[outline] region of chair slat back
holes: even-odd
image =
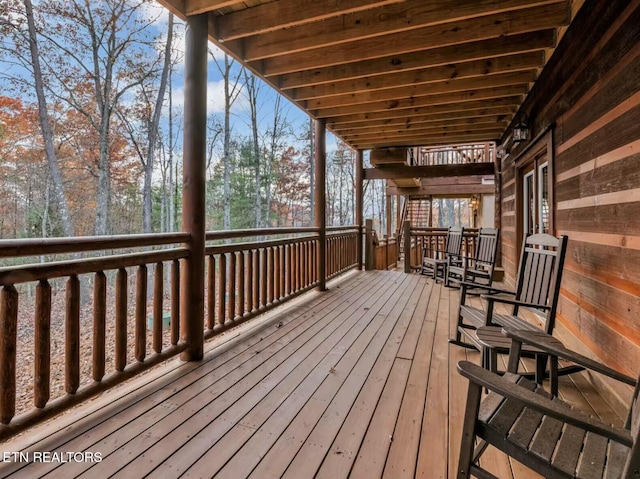
[[[546,317],[545,332],[551,335],[554,325],[562,274],[567,244],[567,236],[562,236],[558,238],[547,234],[535,234],[525,238],[522,249],[516,291],[517,300],[537,305],[549,307]]]
[[[473,259],[477,263],[475,267],[491,267],[495,264],[499,234],[499,229],[489,228],[481,228],[478,233],[478,237],[477,241],[475,254]]]
[[[636,478],[640,476],[640,401],[639,397],[640,387],[640,378],[639,376],[635,389],[629,413],[625,427],[629,428],[634,441],[634,443],[631,448],[625,466],[622,477],[626,479]]]
[[[445,252],[447,256],[453,255],[456,256],[460,255],[462,244],[464,228],[460,227],[450,227],[446,239]]]

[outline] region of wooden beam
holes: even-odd
[[[510,35],[554,28],[566,24],[569,20],[568,9],[564,3],[539,7],[460,21],[451,24],[431,26],[405,32],[366,39],[329,47],[324,47],[297,53],[280,52],[281,56],[263,59],[264,76],[280,75],[298,71],[329,67],[335,65],[374,59],[391,55],[399,55],[426,49],[432,49]],[[255,59],[245,56],[250,61]]]
[[[507,86],[435,95],[418,97],[406,99],[374,102],[365,104],[330,108],[312,112],[315,116],[325,118],[388,110],[396,110],[411,109],[436,105],[449,105],[453,103],[461,102],[474,101],[480,99],[488,99],[510,97],[517,95],[525,95],[528,91],[527,85],[519,85],[517,86]]]
[[[420,117],[392,120],[373,121],[368,124],[364,122],[361,124],[346,124],[339,128],[334,128],[333,131],[340,136],[345,135],[379,131],[383,129],[401,129],[410,130],[446,127],[465,125],[468,126],[490,123],[496,124],[497,123],[501,124],[509,121],[512,115],[506,112],[505,114],[499,115],[475,116],[456,118],[448,120],[434,120],[427,117]],[[421,120],[423,118],[427,118],[427,121]]]
[[[448,80],[435,83],[424,84],[357,93],[310,100],[304,103],[306,108],[310,110],[318,110],[391,100],[396,100],[456,92],[514,85],[527,85],[534,82],[537,75],[535,70],[503,73],[481,77]]]
[[[310,22],[284,30],[280,29],[263,35],[255,35],[245,39],[244,46],[245,56],[250,62],[279,55],[296,53],[343,44],[349,42],[357,42],[376,37],[401,34],[410,35],[420,29],[442,25],[447,25],[442,31],[448,31],[451,25],[467,22],[479,21],[484,16],[488,17],[500,15],[513,16],[518,15],[518,10],[534,11],[536,7],[559,5],[566,9],[569,2],[565,0],[544,0],[540,1],[524,0],[412,0],[362,11],[329,19],[321,22]],[[343,2],[316,2],[316,4],[330,3],[330,4]],[[305,7],[298,8],[304,11]]]
[[[400,119],[404,121],[410,121],[416,118],[421,118],[427,121],[431,120],[438,121],[442,119],[459,118],[465,118],[467,114],[477,116],[479,111],[481,115],[492,114],[497,111],[501,114],[514,112],[522,101],[522,95],[495,99],[488,99],[443,105],[437,105],[424,108],[418,108],[406,110],[377,112],[370,112],[358,114],[327,118],[327,123],[333,128],[347,125],[356,125],[361,126],[368,122],[379,121],[396,121]]]
[[[364,168],[364,179],[369,180],[394,179],[421,178],[455,177],[459,176],[492,175],[494,171],[494,167],[493,163],[468,163],[470,164],[452,165],[422,166],[410,166],[398,165],[375,168]]]
[[[187,16],[195,15],[220,9],[226,7],[243,3],[244,0],[184,0],[184,10]]]
[[[542,51],[469,61],[409,71],[403,71],[351,80],[335,82],[294,89],[291,94],[297,101],[328,97],[353,93],[361,93],[369,91],[403,87],[470,78],[488,76],[501,73],[528,70],[541,67],[544,63],[544,55]]]
[[[277,77],[277,82],[282,90],[334,82],[338,79],[342,81],[384,74],[423,69],[427,67],[442,66],[458,62],[492,58],[502,56],[543,50],[555,45],[555,29],[506,36],[435,49],[427,48],[419,51],[403,54],[396,54],[376,59],[351,63],[337,66],[306,71],[298,71]]]
[[[348,142],[354,142],[371,139],[377,139],[398,138],[410,136],[413,137],[422,137],[429,138],[437,136],[456,134],[472,134],[482,132],[488,132],[492,133],[496,131],[504,132],[508,125],[507,121],[500,123],[494,123],[470,126],[466,125],[439,128],[398,130],[396,129],[382,129],[370,132],[353,134],[340,134],[341,138]]]
[[[186,245],[189,250],[189,256],[184,263],[184,272],[181,276],[181,295],[180,328],[182,339],[188,344],[187,349],[180,355],[183,360],[193,361],[200,360],[203,356],[204,332],[204,296],[205,216],[206,124],[208,22],[207,15],[203,14],[187,18],[184,83],[185,87],[183,156],[184,160],[182,197],[183,203],[182,230],[190,234],[190,240]]]
[[[355,148],[370,149],[384,147],[403,147],[426,146],[436,146],[446,144],[475,142],[496,141],[498,137],[486,134],[479,134],[475,135],[463,135],[431,138],[431,139],[422,137],[412,138],[405,138],[397,140],[382,139],[380,140],[366,140],[348,143],[351,147]]]
[[[403,2],[406,0],[347,0],[328,2],[320,2],[316,0],[282,0],[259,5],[222,16],[218,20],[215,37],[220,41],[227,41],[286,28],[290,30],[295,26],[328,19],[334,17],[353,14],[357,12],[395,3]]]
[[[407,140],[405,141],[415,140],[420,146],[422,141],[435,140],[442,144],[450,144],[449,138],[454,137],[473,137],[482,136],[491,139],[498,139],[504,132],[505,128],[493,127],[495,128],[462,130],[447,132],[432,132],[422,133],[418,132],[398,133],[381,133],[377,135],[373,135],[365,137],[349,138],[343,138],[346,143],[353,144],[359,144],[374,141],[378,143],[388,141]]]
[[[489,185],[477,184],[463,184],[461,185],[442,185],[428,186],[422,185],[415,188],[403,188],[391,185],[386,187],[386,194],[389,195],[434,196],[449,195],[461,195],[484,194],[493,194],[495,186],[493,184]]]
[[[387,164],[391,163],[396,164],[402,164],[407,165],[407,152],[406,148],[398,148],[396,149],[377,149],[371,150],[370,155],[370,162],[372,165]]]

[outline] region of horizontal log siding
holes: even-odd
[[[533,137],[547,125],[555,123],[554,134],[555,206],[554,213],[555,233],[569,235],[568,251],[559,307],[560,334],[567,345],[577,348],[628,374],[637,375],[640,362],[640,191],[640,22],[640,1],[617,1],[587,3],[564,38],[556,53],[525,102],[524,108],[533,120]],[[513,283],[517,266],[516,221],[522,215],[515,211],[515,152],[503,162],[502,215],[503,261],[507,282]]]

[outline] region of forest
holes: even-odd
[[[183,61],[184,25],[151,0],[52,1],[4,0],[0,6],[0,239],[121,234],[180,231],[181,223]],[[211,45],[209,72],[206,211],[208,230],[312,225],[313,199],[313,122],[228,56]],[[335,138],[329,138],[327,165],[327,220],[330,226],[354,223],[354,151]],[[375,217],[381,229],[384,218],[384,182],[372,182],[366,186],[365,217]]]

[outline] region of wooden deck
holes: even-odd
[[[260,328],[212,348],[201,363],[181,363],[176,360],[50,423],[2,445],[2,451],[27,451],[31,460],[38,451],[101,453],[101,462],[8,462],[0,463],[0,477],[104,478],[108,477],[273,478],[439,478],[454,477],[467,384],[454,370],[459,359],[479,360],[479,354],[446,343],[454,325],[459,293],[418,275],[382,271],[356,273],[325,293],[310,293],[307,300],[280,310]],[[577,389],[565,378],[560,386],[566,399],[612,422],[621,421],[583,378],[576,378]],[[528,470],[500,454],[486,455],[487,466],[500,478],[534,478]]]

